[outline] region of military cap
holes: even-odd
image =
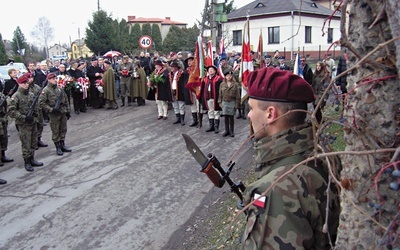
[[[106,60],[105,58],[104,63],[110,65],[111,63],[112,62],[107,59]]]
[[[283,56],[281,56],[277,59],[281,60],[285,60],[285,57]]]
[[[272,57],[269,55],[265,55],[264,58],[266,59],[270,59]]]
[[[129,56],[128,55],[124,55],[123,58],[124,59],[129,59]]]
[[[95,56],[91,58],[91,61],[97,61],[98,60],[97,57],[95,57]]]
[[[48,80],[56,77],[57,76],[53,73],[49,73],[46,78]]]
[[[29,81],[29,77],[25,76],[27,75],[23,75],[21,76],[17,79],[17,83],[19,84],[26,83]]]
[[[233,75],[233,71],[229,71],[224,74],[226,75]]]
[[[174,61],[170,63],[170,67],[173,67],[180,68],[179,64],[175,61]]]
[[[301,77],[289,71],[272,68],[263,68],[258,70],[250,72],[247,81],[249,85],[248,88],[248,93],[250,98],[266,101],[281,102],[297,102],[310,103],[315,100],[315,96],[310,84]]]

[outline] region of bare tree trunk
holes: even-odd
[[[397,148],[399,144],[400,104],[400,96],[398,74],[400,55],[396,55],[400,48],[399,40],[389,42],[385,47],[380,45],[400,35],[399,11],[398,0],[383,0],[379,1],[365,0],[355,0],[350,2],[348,41],[342,41],[342,45],[348,48],[349,60],[347,68],[358,66],[351,71],[348,77],[348,98],[344,113],[348,126],[345,130],[346,151],[361,151],[374,149]],[[399,211],[400,191],[392,189],[400,179],[393,176],[393,166],[389,163],[400,161],[399,157],[393,157],[394,150],[389,151],[383,154],[372,154],[363,156],[347,155],[342,156],[343,169],[341,173],[341,182],[345,187],[341,193],[341,204],[342,208],[336,249],[391,249],[400,246],[398,223],[400,222]],[[376,48],[367,60],[361,60]]]

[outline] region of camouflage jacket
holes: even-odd
[[[265,201],[260,198],[250,206],[247,212],[247,221],[245,230],[242,240],[242,249],[330,249],[328,235],[322,232],[325,221],[327,195],[327,171],[322,164],[317,164],[313,161],[306,165],[301,165],[294,170],[280,181],[266,194]],[[260,164],[258,180],[248,186],[244,194],[244,203],[248,204],[270,187],[276,179],[286,173],[296,164],[307,158],[307,151],[313,149],[312,128],[304,125],[289,129],[267,138],[255,142],[255,161]],[[332,193],[330,203],[329,231],[334,238],[338,224],[339,208],[338,195]]]
[[[60,96],[61,100],[60,106],[59,108],[62,114],[63,113],[68,113],[70,112],[70,108],[67,96],[64,90],[58,87],[57,84],[53,85],[54,84],[48,84],[43,90],[39,98],[39,106],[44,110],[49,113],[51,113],[56,103],[59,96]]]
[[[34,102],[35,96],[32,92],[29,91],[29,89],[18,88],[17,92],[13,94],[11,98],[8,99],[8,113],[10,117],[15,119],[15,124],[22,124],[26,123],[25,119],[28,112],[29,111],[32,104]],[[36,117],[38,116],[38,102],[36,102],[36,104],[33,108],[33,116]],[[36,118],[33,122],[37,122]]]

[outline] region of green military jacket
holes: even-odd
[[[248,186],[245,191],[244,196],[245,205],[255,200],[246,213],[247,221],[245,230],[242,240],[242,249],[330,249],[328,235],[323,232],[325,220],[327,200],[327,171],[322,164],[315,165],[315,160],[308,164],[299,166],[274,185],[264,198],[256,198],[269,188],[275,180],[288,172],[294,166],[306,158],[306,151],[313,149],[312,128],[304,125],[292,128],[267,138],[255,142],[255,161],[260,165],[258,180]],[[337,194],[332,192],[329,201],[330,214],[328,226],[333,242],[335,237],[339,218],[339,203]]]
[[[222,107],[222,102],[235,102],[235,107],[238,108],[239,108],[240,100],[240,91],[236,81],[232,82],[232,84],[229,88],[225,80],[221,83],[219,90],[219,95],[218,102],[221,107]]]
[[[26,123],[25,119],[28,112],[35,99],[35,95],[31,92],[30,93],[29,89],[18,88],[17,92],[14,93],[8,100],[8,113],[10,117],[15,119],[15,124],[20,125]],[[33,116],[35,117],[34,122],[37,122],[38,112],[38,102],[36,102],[36,103],[33,107]]]
[[[55,83],[54,85],[49,83],[43,90],[40,95],[39,102],[39,107],[46,111],[46,112],[51,113],[53,109],[54,108],[58,98],[61,98],[61,102],[59,108],[62,114],[63,113],[68,113],[70,112],[70,108],[67,96],[64,90],[60,88]]]

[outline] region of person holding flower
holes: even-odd
[[[168,70],[165,66],[161,60],[155,60],[155,71],[150,75],[149,79],[151,87],[155,89],[155,97],[158,109],[158,120],[162,119],[165,120],[168,118],[168,102],[172,101],[171,87],[169,81]]]

